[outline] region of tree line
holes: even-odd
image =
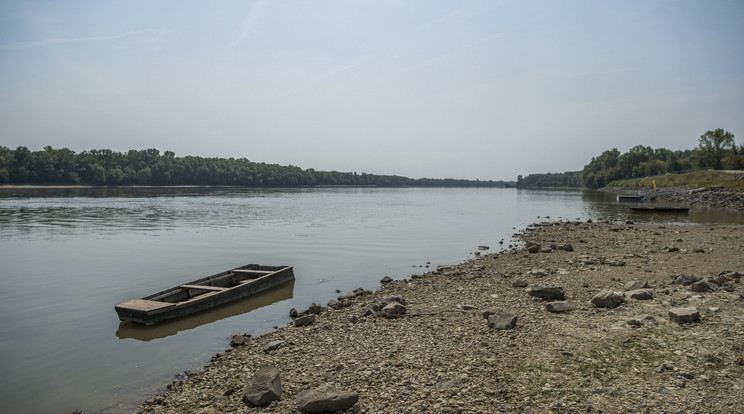
[[[206,158],[195,156],[176,157],[175,152],[167,151],[161,154],[158,149],[133,150],[118,152],[106,149],[98,149],[77,153],[67,148],[57,149],[47,146],[39,151],[32,151],[22,145],[13,150],[0,145],[0,184],[29,185],[154,185],[163,186],[186,185],[213,185],[263,187],[283,187],[339,185],[402,186],[504,187],[505,181],[488,181],[452,179],[414,179],[392,175],[379,175],[353,172],[319,171],[291,166],[253,162],[243,158]]]
[[[737,147],[732,133],[721,129],[712,130],[708,131],[700,137],[696,148],[688,150],[670,150],[663,148],[654,149],[648,146],[638,145],[623,153],[614,148],[607,150],[595,157],[580,171],[571,171],[562,173],[532,174],[525,177],[518,177],[517,187],[578,187],[601,188],[616,180],[643,177],[705,168],[739,170],[744,168],[744,146]]]

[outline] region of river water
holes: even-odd
[[[744,224],[744,214],[708,209],[692,209],[688,215],[634,215],[611,194],[592,192],[483,188],[341,188],[283,189],[185,188],[0,189],[0,372],[0,398],[5,412],[62,413],[80,409],[86,412],[129,412],[186,371],[197,371],[216,353],[228,348],[230,334],[244,331],[255,336],[287,324],[289,308],[304,309],[313,302],[324,303],[342,293],[361,287],[374,290],[385,275],[398,279],[472,258],[479,245],[489,245],[493,252],[507,246],[516,231],[536,221],[564,219],[656,221],[697,224],[722,223]],[[296,281],[255,299],[250,299],[212,311],[149,328],[119,323],[113,305],[247,263],[294,266]]]

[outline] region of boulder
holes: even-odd
[[[561,300],[565,299],[565,293],[562,287],[549,287],[533,286],[528,289],[528,294],[531,296],[547,300]]]
[[[295,308],[291,308],[289,312],[289,316],[293,318],[295,318],[299,316],[299,315],[298,311]]]
[[[575,305],[568,301],[555,301],[546,304],[546,310],[553,313],[562,313],[571,311],[576,309]]]
[[[393,282],[393,279],[388,276],[384,276],[380,281],[381,284],[385,285]]]
[[[308,311],[308,313],[316,315],[318,315],[322,313],[322,305],[318,303],[312,303],[309,308]]]
[[[310,413],[333,412],[346,410],[354,406],[359,398],[359,394],[338,389],[330,384],[324,384],[317,388],[309,391],[304,391],[299,394],[297,400],[298,410],[303,413]]]
[[[689,323],[696,322],[700,320],[700,315],[698,311],[695,307],[682,307],[678,308],[674,308],[670,309],[668,313],[670,320],[675,321],[681,324],[684,323]]]
[[[247,341],[249,337],[248,335],[242,334],[237,334],[232,337],[230,344],[231,347],[236,347],[244,345]]]
[[[674,281],[673,283],[685,286],[688,286],[700,280],[701,280],[701,278],[696,276],[690,275],[678,275]]]
[[[383,316],[388,317],[397,317],[406,313],[408,309],[400,303],[396,302],[392,302],[382,308],[382,312]]]
[[[383,298],[379,306],[381,309],[392,303],[398,303],[402,305],[407,305],[407,304],[406,300],[399,296],[388,296],[384,298]]]
[[[309,325],[315,322],[315,315],[310,314],[312,315],[308,315],[300,317],[294,320],[294,323],[295,327],[300,327]]]
[[[624,302],[624,294],[621,292],[616,292],[608,290],[603,290],[596,295],[591,299],[591,303],[597,307],[608,308],[614,308],[618,306]]]
[[[690,290],[694,292],[708,292],[713,291],[717,289],[719,285],[717,282],[710,278],[706,278],[693,283],[690,286]]]
[[[637,290],[632,290],[625,293],[627,297],[637,300],[650,300],[654,298],[654,293],[653,289],[635,289]]]
[[[490,328],[500,330],[504,330],[513,329],[516,325],[518,317],[516,316],[502,311],[498,311],[488,316],[488,324]]]
[[[263,365],[246,384],[243,395],[243,401],[254,406],[267,406],[272,402],[279,399],[282,389],[279,369],[271,365]]]
[[[650,287],[647,280],[634,280],[630,282],[629,282],[624,286],[624,290],[627,291],[631,291],[641,289],[645,289],[650,288]]]
[[[542,250],[540,244],[532,243],[533,244],[528,243],[526,249],[527,247],[527,251],[532,254],[537,253],[538,253]]]
[[[337,300],[340,302],[347,300],[347,301],[352,300],[356,297],[356,294],[353,292],[349,292],[347,293],[346,293],[337,297]]]

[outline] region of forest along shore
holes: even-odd
[[[313,306],[288,326],[257,338],[235,336],[229,349],[213,358],[202,372],[189,374],[187,380],[170,383],[165,392],[139,406],[138,413],[200,412],[204,413],[311,412],[320,409],[344,409],[354,413],[489,412],[601,411],[606,412],[725,412],[744,405],[744,255],[744,229],[740,226],[674,226],[604,223],[559,222],[535,224],[520,234],[526,247],[477,258],[459,265],[442,267],[411,279],[384,283],[378,292],[354,291],[325,306]]]

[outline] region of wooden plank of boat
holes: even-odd
[[[246,297],[255,295],[294,279],[293,267],[289,266],[272,266],[249,264],[167,289],[141,298],[131,300],[115,306],[116,311],[120,320],[149,324],[190,314],[201,311]]]
[[[630,207],[630,209],[634,211],[645,212],[678,212],[683,213],[689,211],[689,208],[685,207],[667,206],[638,206],[636,207]]]
[[[181,285],[178,287],[189,289],[201,289],[205,290],[222,291],[230,288],[224,287],[211,286],[201,285],[195,285],[183,284],[185,285]]]

